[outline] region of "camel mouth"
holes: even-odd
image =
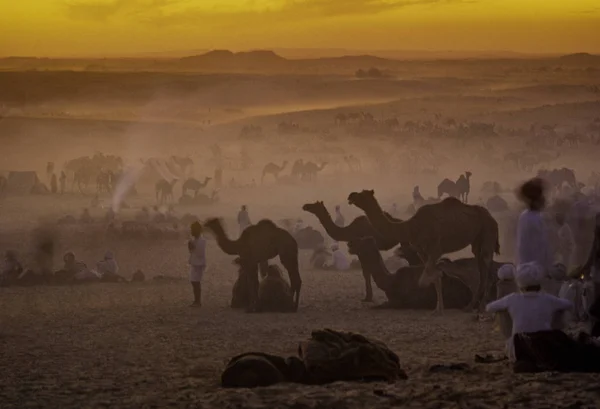
[[[302,210],[307,211],[309,210],[309,206],[310,205],[306,204],[302,206]]]

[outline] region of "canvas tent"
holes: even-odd
[[[21,194],[28,194],[35,193],[39,189],[39,185],[41,184],[35,171],[12,171],[8,173],[5,191],[8,194],[18,195]]]

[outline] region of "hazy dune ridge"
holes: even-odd
[[[597,160],[600,144],[600,56],[585,54],[535,57],[507,54],[475,58],[453,54],[409,59],[390,52],[356,56],[279,50],[237,53],[225,51],[134,58],[74,59],[0,58],[0,175],[8,177],[11,171],[35,171],[40,181],[50,188],[47,162],[54,162],[57,176],[72,159],[97,155],[120,155],[126,169],[141,169],[135,194],[128,192],[117,220],[133,220],[142,208],[156,205],[156,184],[162,176],[147,163],[173,163],[172,156],[193,159],[193,166],[185,177],[212,178],[200,193],[208,197],[216,190],[219,200],[211,204],[178,204],[184,177],[173,185],[176,216],[223,217],[229,234],[237,238],[236,214],[242,204],[248,205],[251,219],[297,220],[322,232],[331,243],[315,216],[302,211],[303,204],[323,199],[330,213],[339,204],[348,222],[362,212],[346,203],[349,192],[371,188],[387,211],[396,203],[402,218],[409,218],[413,188],[418,185],[424,198],[437,197],[437,186],[445,177],[454,180],[467,171],[472,172],[470,202],[484,204],[495,194],[505,199],[510,209],[492,213],[500,224],[501,262],[513,259],[514,224],[520,208],[513,195],[514,186],[542,169],[569,167],[589,190],[599,183]],[[445,317],[431,317],[427,311],[372,310],[370,304],[361,303],[365,286],[361,272],[321,272],[310,269],[310,250],[300,250],[300,270],[303,281],[300,308],[297,314],[248,314],[228,308],[237,270],[208,233],[208,262],[201,309],[187,308],[192,296],[188,279],[186,225],[177,238],[107,238],[104,218],[113,201],[111,193],[97,192],[98,168],[80,190],[69,171],[65,194],[18,194],[0,191],[0,252],[16,249],[27,266],[34,262],[32,229],[48,222],[56,230],[55,269],[60,268],[64,251],[73,251],[79,259],[93,266],[109,248],[115,252],[123,276],[129,279],[138,268],[148,276],[145,283],[0,288],[0,407],[144,407],[263,408],[456,407],[465,408],[596,407],[598,375],[563,374],[513,375],[507,363],[475,364],[474,354],[501,354],[503,342],[490,321],[474,321],[470,314],[448,310]],[[324,327],[360,332],[386,342],[398,354],[410,380],[391,385],[338,383],[323,387],[283,385],[255,390],[221,390],[217,384],[227,358],[246,351],[262,351],[286,356],[295,354],[298,342],[308,337],[312,329]],[[290,172],[298,158],[324,167],[312,182],[295,179]],[[78,216],[88,207],[95,223],[58,225],[59,217]],[[467,362],[469,370],[431,374],[430,365]],[[262,171],[269,162],[283,167],[278,179]],[[151,280],[162,273],[181,280],[162,284]],[[497,181],[503,189],[494,193],[482,189],[486,182]],[[222,169],[222,185],[217,187],[214,180],[216,168]],[[375,288],[376,303],[386,300],[383,292]],[[469,248],[449,257],[471,256]]]

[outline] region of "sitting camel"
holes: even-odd
[[[390,272],[386,267],[378,249],[375,241],[371,236],[349,241],[348,248],[350,253],[358,256],[364,273],[372,276],[376,284],[386,295],[388,301],[376,308],[419,309],[428,309],[436,306],[436,293],[432,287],[423,288],[418,285],[419,279],[423,272],[424,266],[412,266],[400,268],[397,272]],[[443,298],[449,308],[465,308],[469,303],[473,296],[467,285],[458,278],[444,274],[440,277],[443,284]]]
[[[322,201],[304,204],[302,209],[316,216],[329,236],[334,240],[338,242],[346,242],[364,237],[374,237],[379,250],[390,250],[400,242],[393,237],[382,235],[379,231],[375,230],[369,220],[366,216],[360,216],[356,218],[347,226],[341,227],[335,224],[330,214]],[[400,243],[403,251],[403,257],[408,261],[410,265],[419,265],[423,262],[416,252],[412,250],[407,242]],[[372,287],[370,275],[364,274],[366,295],[363,301],[368,302],[372,301]],[[394,218],[386,212],[385,214],[389,219],[398,222],[402,222],[402,220]]]
[[[299,298],[302,283],[298,266],[298,246],[296,241],[288,231],[277,226],[270,220],[262,220],[255,224],[248,226],[237,240],[231,240],[227,235],[220,219],[214,218],[208,220],[205,224],[206,228],[212,231],[216,238],[218,245],[226,254],[240,256],[240,265],[244,272],[248,281],[248,289],[251,302],[248,308],[248,312],[257,312],[257,307],[259,282],[258,281],[258,272],[259,264],[266,263],[274,257],[279,256],[281,262],[288,272],[292,292],[294,296],[294,310],[298,310]]]
[[[374,228],[386,236],[392,237],[399,241],[410,243],[412,248],[424,258],[425,267],[418,284],[423,287],[435,284],[437,299],[436,312],[442,314],[444,308],[442,292],[442,275],[436,264],[442,255],[455,252],[471,245],[473,254],[477,260],[480,277],[480,285],[475,298],[481,309],[487,296],[488,280],[494,253],[499,254],[499,238],[498,225],[487,209],[480,206],[465,204],[455,198],[448,198],[437,204],[425,205],[418,209],[415,215],[405,222],[393,222],[385,215],[375,197],[373,189],[360,192],[352,192],[347,201],[363,210]],[[470,309],[476,305],[469,305]]]

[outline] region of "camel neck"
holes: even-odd
[[[368,256],[359,254],[358,257],[364,273],[367,273],[372,276],[374,281],[378,288],[385,292],[389,290],[391,286],[392,274],[387,269],[379,251]]]
[[[329,212],[326,210],[322,213],[315,214],[327,233],[333,240],[338,241],[348,241],[350,238],[347,237],[344,226],[343,228],[334,223]]]
[[[386,238],[393,239],[398,242],[410,242],[410,220],[403,222],[396,222],[387,217],[379,205],[380,204],[376,204],[370,209],[364,211],[374,229]]]

